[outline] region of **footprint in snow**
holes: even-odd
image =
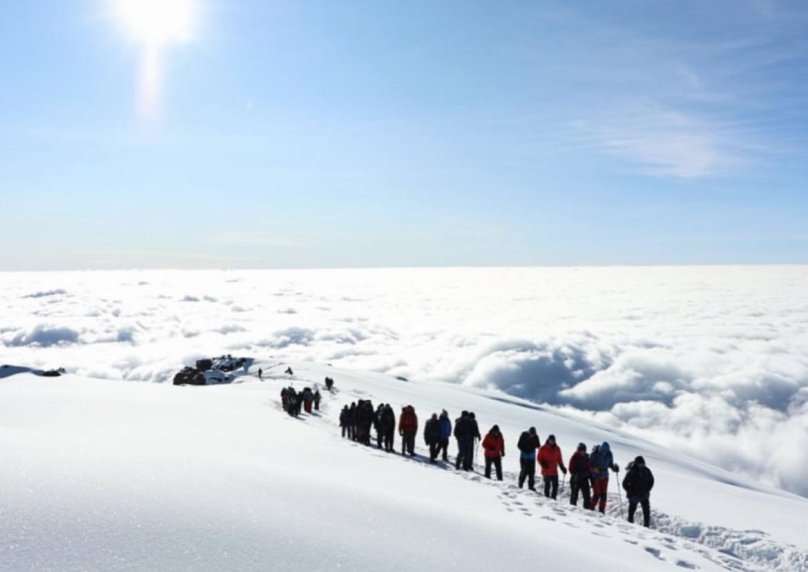
[[[676,565],[682,568],[688,569],[690,570],[694,570],[698,568],[695,564],[682,560],[677,560]]]
[[[656,558],[660,560],[664,560],[661,556],[661,552],[659,549],[651,547],[644,547],[645,551],[647,552]]]

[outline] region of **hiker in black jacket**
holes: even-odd
[[[393,452],[394,448],[394,439],[396,424],[396,419],[395,414],[390,404],[385,404],[380,421],[380,429],[382,432],[384,449],[388,452]]]
[[[517,446],[520,451],[520,462],[521,468],[518,483],[519,488],[523,487],[525,480],[527,480],[529,490],[535,490],[536,455],[536,451],[540,446],[540,440],[536,432],[535,427],[530,427],[527,431],[523,432],[520,437]]]
[[[640,504],[643,511],[643,523],[645,527],[649,527],[650,523],[650,492],[654,485],[654,478],[652,472],[646,467],[644,457],[638,456],[634,461],[627,466],[627,472],[622,484],[627,494],[629,503],[628,512],[628,521],[633,523],[637,505]]]
[[[467,411],[463,411],[458,419],[456,419],[454,429],[454,435],[457,441],[458,451],[455,467],[458,471],[462,467],[463,470],[468,471],[472,470],[474,442],[475,435],[474,430],[476,423],[473,423]]]
[[[351,412],[346,404],[341,411],[339,420],[343,438],[347,437],[350,438],[351,434],[350,424]]]
[[[431,417],[424,426],[424,435],[425,443],[428,445],[430,454],[430,462],[435,464],[440,448],[441,431],[440,422],[436,413],[433,413]]]

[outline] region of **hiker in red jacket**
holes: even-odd
[[[399,432],[402,439],[402,455],[408,453],[414,457],[414,449],[415,439],[418,429],[418,420],[414,408],[410,405],[402,407],[402,412],[399,419]]]
[[[494,465],[496,469],[497,480],[502,481],[502,466],[501,459],[505,456],[504,443],[504,439],[497,424],[495,424],[482,441],[482,446],[484,450],[485,462],[485,477],[491,479],[491,466]]]
[[[591,467],[586,445],[580,442],[576,451],[569,460],[570,482],[570,501],[573,506],[577,505],[579,491],[582,495],[584,508],[591,509],[590,486],[590,475]]]
[[[558,486],[558,468],[566,476],[567,470],[563,463],[562,453],[560,449],[556,444],[556,440],[554,435],[550,435],[544,445],[540,448],[537,456],[544,482],[544,491],[545,497],[555,499],[557,498]]]

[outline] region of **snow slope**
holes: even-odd
[[[23,372],[0,380],[0,561],[3,570],[122,570],[417,569],[606,570],[808,570],[808,499],[753,484],[720,470],[641,440],[496,392],[437,382],[404,382],[383,374],[339,369],[311,363],[293,363],[295,380],[281,374],[286,365],[258,359],[251,371],[264,367],[266,382],[247,375],[231,385],[196,387],[128,383],[75,376],[44,378]],[[655,531],[621,521],[613,481],[610,514],[604,517],[515,488],[517,434],[534,424],[542,437],[555,432],[567,459],[577,441],[592,443],[609,439],[621,464],[643,453],[659,482],[652,497]],[[336,420],[342,404],[360,398],[416,407],[422,424],[428,413],[446,408],[454,418],[462,408],[475,411],[483,431],[496,422],[506,437],[505,482],[499,483],[414,459],[406,459],[340,439]],[[278,394],[282,385],[320,382],[326,374],[336,378],[336,394],[326,394],[321,414],[293,419],[280,410]]]

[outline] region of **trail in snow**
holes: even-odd
[[[501,489],[498,496],[507,512],[554,521],[572,528],[582,528],[582,522],[602,531],[593,534],[610,537],[634,545],[642,545],[648,555],[658,560],[669,562],[684,569],[698,569],[681,553],[695,552],[724,569],[736,572],[759,572],[763,570],[791,571],[808,571],[808,553],[793,546],[778,542],[760,530],[734,530],[726,527],[706,525],[664,513],[651,507],[651,529],[627,522],[623,514],[627,506],[623,493],[608,493],[607,515],[570,505],[568,484],[559,490],[558,500],[547,499],[539,491],[542,475],[537,474],[537,491],[533,492],[510,483],[518,481],[518,473],[503,470],[503,482],[485,478],[483,466],[475,461],[473,472],[456,471],[453,464],[440,461],[431,464],[420,445],[416,445],[417,452],[415,457],[387,453],[373,445],[368,446],[340,437],[340,427],[327,417],[330,399],[325,398],[321,404],[321,411],[305,417],[325,424],[338,440],[347,445],[367,450],[369,454],[382,459],[392,458],[405,462],[418,463],[428,469],[455,471],[460,478]],[[349,394],[354,397],[376,401],[372,393],[354,389]],[[288,376],[280,380],[319,384],[296,376]],[[610,480],[610,488],[620,487],[622,476]],[[330,393],[331,398],[339,398],[339,389]],[[281,414],[286,414],[277,400],[276,407]],[[329,392],[324,391],[323,396],[329,396]]]

